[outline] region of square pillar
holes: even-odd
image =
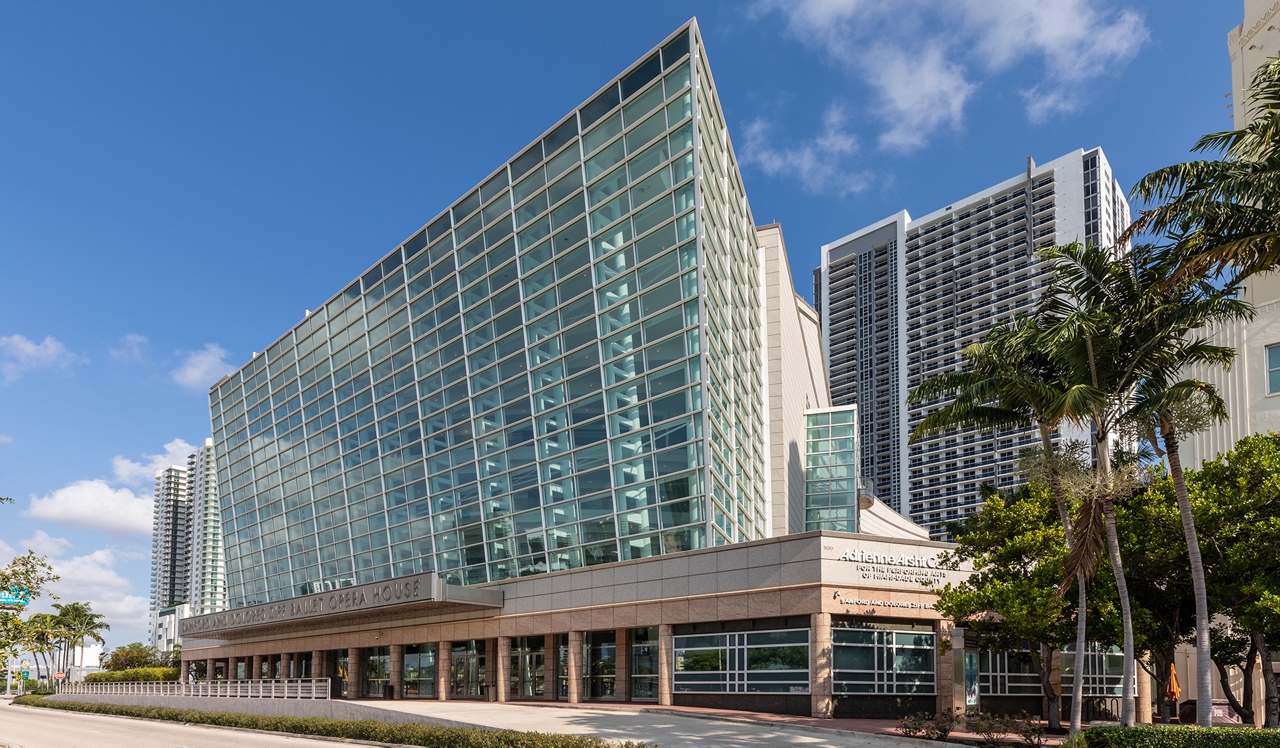
[[[670,706],[673,702],[674,643],[671,624],[660,624],[659,629],[659,662],[658,685],[658,699],[660,705]]]
[[[583,665],[582,661],[583,649],[583,631],[571,631],[568,636],[567,703],[579,703],[581,699],[581,694],[583,675]]]
[[[485,652],[486,664],[484,676],[484,700],[490,700],[491,699],[496,700],[496,696],[490,696],[498,688],[497,671],[494,661],[497,651],[497,639],[487,639],[485,642]]]
[[[621,702],[630,701],[631,648],[629,638],[630,629],[620,628],[615,631],[615,692],[614,699]]]
[[[310,678],[322,678],[326,676],[327,672],[325,665],[324,658],[325,652],[322,650],[313,650],[311,654],[311,669]]]
[[[496,641],[496,656],[497,660],[493,669],[496,675],[496,702],[507,702],[510,691],[511,637],[499,636]]]
[[[190,673],[190,661],[185,659],[181,661],[180,670],[180,681],[184,683],[188,681]]]
[[[559,696],[558,686],[559,668],[559,639],[557,634],[547,634],[544,638],[544,700],[558,700]]]
[[[451,641],[442,641],[437,643],[436,664],[436,698],[440,701],[447,701],[449,696],[449,678],[451,670]]]
[[[206,659],[206,680],[211,681],[216,680],[216,660],[211,658]]]
[[[391,644],[390,648],[389,678],[392,686],[392,698],[397,700],[402,698],[403,676],[404,646],[399,644]]]
[[[251,680],[259,680],[263,678],[263,655],[252,655],[252,670],[249,676]]]
[[[362,681],[361,650],[358,648],[348,648],[348,680],[347,699],[357,699],[361,697],[363,684]]]
[[[944,653],[940,645],[936,666],[938,711],[964,714],[966,706],[965,630],[961,628],[953,628],[951,622],[937,620],[934,624],[938,644],[949,640],[951,647]]]
[[[810,637],[810,676],[811,716],[815,718],[828,719],[832,717],[834,708],[833,689],[833,653],[831,623],[831,614],[823,612],[811,614]]]

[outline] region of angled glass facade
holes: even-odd
[[[434,569],[454,584],[473,584],[765,537],[766,533],[762,344],[761,260],[752,220],[696,25],[691,22],[209,393],[224,530],[229,605],[238,607]]]

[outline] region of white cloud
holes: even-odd
[[[110,349],[110,355],[117,360],[132,361],[139,361],[143,359],[144,350],[149,341],[146,337],[138,334],[130,333],[122,337],[118,347]]]
[[[877,110],[885,122],[879,145],[900,150],[922,147],[939,128],[962,126],[965,105],[977,87],[976,75],[1036,63],[1043,65],[1041,80],[1022,91],[1028,118],[1037,123],[1056,113],[1075,111],[1085,103],[1088,82],[1123,67],[1150,38],[1141,14],[1127,9],[1114,9],[1099,0],[1062,0],[1051,3],[1032,3],[1025,0],[966,0],[950,3],[905,0],[757,0],[748,14],[757,19],[777,13],[783,17],[786,33],[822,54],[826,61],[871,87],[877,98]]]
[[[205,392],[210,386],[225,375],[234,371],[236,367],[224,359],[230,354],[220,346],[214,343],[209,343],[201,350],[189,353],[181,366],[171,372],[172,380],[185,387]]]
[[[41,556],[58,556],[71,548],[72,544],[64,538],[51,537],[47,532],[38,529],[34,536],[20,542],[20,546],[25,550],[30,550]]]
[[[160,454],[143,454],[143,459],[140,463],[118,455],[112,458],[112,464],[115,481],[130,485],[139,485],[151,483],[157,471],[175,465],[184,467],[187,463],[187,457],[194,452],[196,448],[182,439],[176,438],[164,445],[164,452]]]
[[[0,381],[6,384],[16,381],[28,372],[43,369],[66,369],[83,359],[68,351],[62,343],[48,335],[39,344],[19,334],[14,335],[0,337]]]
[[[0,564],[7,564],[10,560],[18,555],[13,547],[4,541],[0,539]]]
[[[13,442],[13,437],[8,435],[0,434],[0,444],[7,444]]]
[[[846,129],[846,114],[843,106],[833,105],[826,112],[823,119],[823,132],[816,137],[796,145],[777,147],[770,140],[772,126],[764,120],[758,119],[750,123],[745,130],[745,145],[740,161],[745,165],[755,165],[770,176],[786,176],[798,179],[804,190],[813,194],[833,194],[842,196],[865,189],[869,181],[867,173],[850,170],[844,163],[847,158],[857,153],[859,146],[857,138]]]
[[[868,67],[869,80],[879,93],[880,110],[888,125],[878,140],[882,146],[897,150],[913,150],[924,145],[931,134],[941,127],[961,128],[964,105],[975,89],[975,85],[967,81],[961,68],[947,59],[942,48],[935,46],[911,52],[889,45],[876,45],[868,54],[876,59],[876,64]]]
[[[80,480],[42,497],[32,496],[26,514],[32,517],[57,522],[64,525],[99,530],[120,538],[144,536],[151,532],[153,500],[136,495],[127,488],[113,488],[104,480]]]

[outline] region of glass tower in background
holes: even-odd
[[[696,24],[690,22],[416,233],[209,393],[231,608],[434,569],[453,584],[471,584],[766,537],[767,529],[761,251]]]

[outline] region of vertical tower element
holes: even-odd
[[[151,608],[156,609],[187,602],[189,591],[191,518],[191,503],[188,488],[188,471],[185,467],[172,466],[156,472],[155,481],[153,519]]]
[[[210,393],[231,608],[432,569],[453,584],[473,584],[763,537],[767,532],[761,253],[696,24],[688,23],[558,123]]]
[[[209,437],[188,459],[188,480],[191,497],[192,526],[190,576],[189,582],[191,615],[199,615],[225,610],[226,596],[223,555],[221,535],[222,531],[213,440]]]

